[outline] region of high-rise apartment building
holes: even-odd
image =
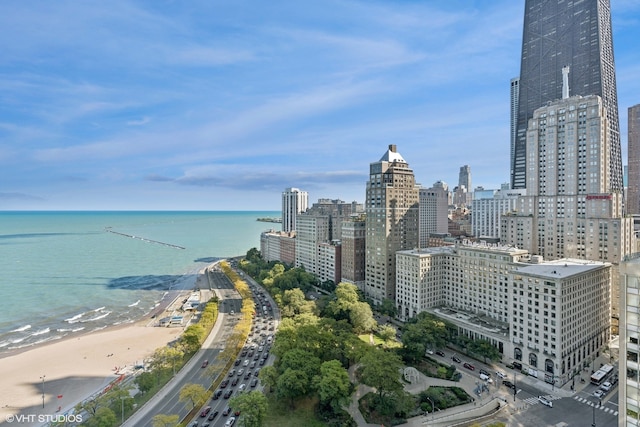
[[[282,231],[287,232],[296,231],[296,216],[300,213],[306,211],[308,204],[308,193],[297,188],[287,188],[282,194]]]
[[[448,192],[444,183],[440,181],[434,184],[431,188],[419,188],[419,247],[427,247],[430,234],[446,234],[448,231]]]
[[[308,272],[317,276],[319,271],[318,245],[322,243],[329,243],[329,215],[317,214],[302,214],[297,216],[297,226],[295,242],[295,267],[302,267]]]
[[[626,208],[626,213],[634,215],[640,215],[640,104],[628,108],[628,178]]]
[[[342,262],[341,269],[342,277],[340,281],[355,284],[360,290],[364,291],[365,277],[365,257],[366,225],[365,216],[362,214],[358,216],[353,216],[343,221],[342,226],[342,235],[341,239],[342,245]]]
[[[500,226],[502,215],[511,212],[517,208],[517,198],[523,196],[527,193],[525,189],[513,190],[509,189],[509,185],[505,183],[500,190],[476,190],[473,194],[471,221],[472,233],[476,238],[482,238],[499,239],[500,235]]]
[[[608,175],[608,193],[623,193],[621,146],[619,131],[618,108],[609,0],[588,0],[576,1],[554,0],[526,0],[519,85],[517,126],[511,174],[511,188],[525,188],[528,184],[529,166],[526,162],[527,154],[527,130],[534,111],[550,102],[562,98],[563,76],[562,67],[570,67],[568,86],[572,95],[599,95],[602,99],[607,126],[607,156],[604,173]]]
[[[366,216],[366,254],[365,295],[379,305],[385,298],[395,300],[395,253],[399,250],[416,248],[418,244],[419,212],[419,187],[416,183],[413,171],[397,150],[395,145],[389,145],[388,149],[379,161],[370,164],[370,177],[367,183],[365,208]]]
[[[619,385],[618,389],[619,397],[618,403],[620,408],[618,417],[619,427],[640,427],[640,316],[639,312],[640,302],[640,258],[636,257],[627,260],[620,265],[621,274],[620,317],[619,342]]]

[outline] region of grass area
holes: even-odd
[[[272,393],[267,394],[268,406],[267,415],[263,425],[266,427],[298,427],[302,426],[309,427],[327,427],[326,423],[316,419],[315,413],[315,409],[318,403],[317,399],[306,399],[298,401],[295,408],[291,409],[287,403],[278,401]]]
[[[457,381],[460,374],[456,370],[455,365],[448,365],[440,362],[429,357],[424,357],[419,362],[414,365],[415,368],[426,376],[431,377],[450,380]]]

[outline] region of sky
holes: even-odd
[[[438,180],[456,187],[461,166],[470,165],[473,187],[496,188],[509,181],[509,81],[519,74],[524,0],[314,0],[68,1],[0,2],[0,174],[0,210],[281,210],[281,191],[292,186],[309,192],[309,203],[325,198],[364,202],[370,163],[378,161],[392,143],[414,171],[417,182],[428,188]],[[623,158],[626,165],[627,108],[640,102],[640,0],[611,0]]]

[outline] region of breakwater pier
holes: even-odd
[[[114,230],[110,227],[105,227],[105,231],[114,234],[126,237],[140,240],[145,242],[157,244],[177,249],[182,249],[182,250],[186,249],[185,247],[155,240],[149,239],[142,237],[129,234],[120,232]]]

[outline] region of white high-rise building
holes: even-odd
[[[438,181],[430,188],[419,188],[419,222],[420,226],[419,231],[420,239],[419,244],[421,248],[427,247],[429,236],[434,233],[441,234],[446,234],[448,231],[448,191],[445,183]]]
[[[640,257],[635,257],[622,263],[620,267],[622,289],[620,295],[619,361],[619,385],[618,389],[619,397],[618,403],[620,408],[618,418],[620,427],[640,427],[640,286]]]
[[[309,215],[303,214],[298,216],[295,244],[295,267],[303,267],[308,272],[318,276],[319,269],[318,250],[318,244],[329,242],[329,215]]]
[[[296,230],[296,216],[301,213],[307,210],[308,206],[308,193],[297,188],[287,188],[282,194],[282,231],[288,232]]]
[[[499,190],[475,190],[473,196],[471,222],[473,235],[478,238],[484,237],[494,239],[498,239],[500,235],[500,226],[502,215],[508,212],[515,210],[517,206],[517,198],[526,195],[526,190],[522,189],[514,190],[510,190],[508,183]]]

